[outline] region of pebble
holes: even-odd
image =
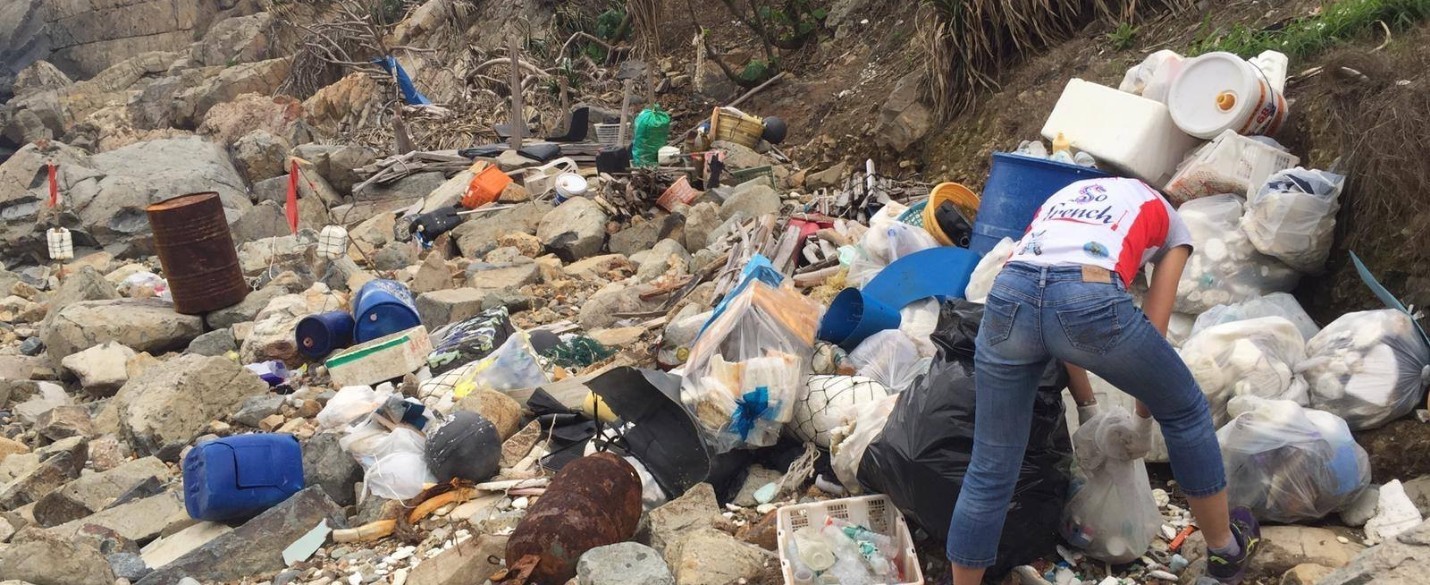
[[[758,514],[767,514],[772,511],[779,507],[773,504],[767,503],[765,504],[761,504],[755,508]]]
[[[1189,560],[1179,554],[1174,554],[1169,563],[1170,570],[1174,573],[1181,573],[1190,564]]]
[[[1159,489],[1153,489],[1152,494],[1155,501],[1159,508],[1168,506],[1170,502],[1170,496],[1165,490]]]
[[[516,509],[526,509],[529,505],[530,501],[528,497],[523,496],[513,500],[512,507]]]
[[[392,577],[391,585],[403,585],[406,583],[408,571],[407,569],[399,569],[393,572]]]
[[[1342,544],[1349,544],[1350,540],[1346,537],[1342,536],[1338,536],[1337,541]]]
[[[388,558],[392,560],[402,560],[411,557],[415,552],[415,547],[407,546],[398,549]]]
[[[1177,530],[1172,526],[1167,524],[1161,525],[1161,532],[1163,537],[1169,541],[1174,540],[1177,534]]]
[[[1175,575],[1165,571],[1157,570],[1147,572],[1147,576],[1159,580],[1176,582],[1179,578]]]
[[[359,573],[354,573],[348,577],[348,581],[350,585],[361,585],[362,581],[362,575]]]
[[[1105,579],[1098,583],[1098,585],[1118,585],[1120,582],[1118,578],[1113,576],[1109,576],[1105,578]]]

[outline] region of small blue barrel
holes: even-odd
[[[1071,183],[1082,180],[1110,176],[1105,172],[1092,168],[1006,153],[994,153],[989,176],[983,190],[969,248],[980,255],[986,255],[1003,237],[1020,240],[1039,208],[1050,196]]]
[[[355,326],[353,332],[353,340],[357,343],[362,343],[394,333],[415,327],[421,324],[413,296],[405,286],[395,281],[379,279],[370,281],[359,290],[353,302]]]
[[[864,295],[859,289],[850,287],[842,291],[835,298],[822,319],[818,334],[819,339],[838,345],[848,351],[853,351],[863,340],[880,331],[898,328],[901,323],[901,316],[899,308],[888,307],[874,298]]]
[[[293,435],[264,433],[233,436],[199,443],[188,452],[183,461],[183,490],[186,509],[190,517],[199,520],[224,521],[251,517],[282,502],[305,487],[301,447]]]
[[[308,316],[301,320],[296,327],[296,340],[299,351],[307,357],[316,359],[324,357],[336,350],[352,346],[355,323],[353,316],[345,311],[333,311]]]

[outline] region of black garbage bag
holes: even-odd
[[[425,457],[432,473],[441,484],[456,479],[462,479],[477,483],[487,481],[499,471],[502,441],[494,425],[479,414],[469,411],[459,411],[427,441]]]
[[[952,299],[942,304],[939,324],[931,339],[940,351],[927,373],[901,394],[881,435],[870,444],[861,460],[857,477],[865,490],[888,495],[909,520],[940,541],[944,540],[971,456],[974,426],[974,344],[982,314],[982,305]],[[1064,418],[1061,392],[1068,380],[1061,363],[1053,361],[1045,372],[1036,397],[1029,443],[999,545],[996,565],[988,572],[996,576],[1053,551],[1058,541],[1058,524],[1070,482],[1071,445]]]

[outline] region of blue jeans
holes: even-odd
[[[1056,359],[1083,367],[1142,401],[1162,427],[1175,477],[1188,497],[1210,496],[1225,488],[1224,470],[1209,405],[1182,359],[1136,306],[1115,273],[1109,283],[1084,282],[1082,266],[1044,267],[1010,262],[997,277],[986,304],[976,344],[975,371],[976,408],[973,453],[948,531],[947,554],[951,562],[974,569],[994,565],[997,547],[1029,437],[1033,404],[1039,380],[1049,360]]]

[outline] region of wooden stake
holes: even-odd
[[[509,120],[511,131],[508,147],[512,150],[520,150],[525,136],[526,126],[524,115],[521,68],[520,64],[521,56],[517,35],[513,34],[508,39],[508,48],[512,62],[511,79],[509,86],[511,93],[511,114]]]
[[[651,107],[656,103],[655,99],[657,79],[656,69],[654,63],[646,62],[646,106]]]
[[[621,114],[618,138],[618,145],[622,147],[626,144],[627,133],[629,122],[629,116],[628,107],[631,97],[633,89],[633,79],[624,79],[623,95],[621,107]]]
[[[569,81],[566,75],[562,74],[558,78],[559,87],[560,107],[562,119],[558,128],[564,133],[570,133],[571,114],[569,103]]]

